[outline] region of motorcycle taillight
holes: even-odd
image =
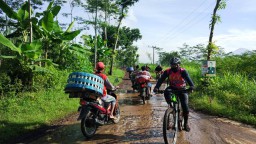
[[[80,99],[80,105],[86,105],[86,101],[82,99]]]

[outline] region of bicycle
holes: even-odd
[[[171,90],[170,88],[171,95],[171,99],[167,109],[165,112],[163,119],[163,135],[165,144],[169,144],[170,143],[174,144],[177,142],[178,132],[184,129],[184,120],[182,114],[180,101],[178,97],[175,95],[178,93],[183,93],[190,92],[190,90],[189,89],[181,90]],[[160,91],[160,93],[163,93],[163,91]]]

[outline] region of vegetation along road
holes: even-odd
[[[162,126],[163,116],[167,105],[162,94],[155,95],[143,106],[142,101],[138,96],[138,93],[132,93],[130,79],[124,79],[123,83],[119,87],[128,93],[119,93],[118,95],[120,99],[121,111],[121,121],[117,124],[113,124],[105,125],[99,128],[94,137],[88,140],[82,134],[80,128],[80,122],[76,120],[78,114],[73,115],[63,122],[63,126],[43,136],[38,137],[35,139],[26,141],[33,144],[44,143],[99,143],[151,143],[157,144],[164,143],[162,131]],[[198,112],[192,111],[189,118],[190,120],[191,131],[189,132],[182,131],[178,137],[178,143],[187,144],[187,143],[196,144],[210,144],[214,143],[223,144],[227,143],[230,144],[252,144],[256,142],[256,129],[246,125],[226,119],[213,116],[206,115]]]

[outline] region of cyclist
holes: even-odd
[[[112,96],[107,94],[107,89],[110,90],[115,90],[115,88],[108,79],[108,77],[104,74],[103,73],[103,72],[105,68],[105,66],[103,62],[98,62],[96,65],[96,70],[95,74],[101,77],[104,81],[103,96],[100,98],[105,102],[110,102],[112,104],[111,115],[110,113],[110,118],[115,119],[117,118],[113,116],[114,109],[116,101],[116,99]]]
[[[168,78],[169,84],[169,86],[165,89],[164,94],[165,99],[167,103],[169,103],[171,98],[170,88],[172,90],[181,90],[186,88],[186,83],[188,83],[190,87],[191,92],[193,91],[194,87],[193,81],[191,79],[188,73],[185,69],[180,67],[181,60],[179,58],[175,57],[173,57],[172,59],[171,57],[170,64],[171,68],[166,69],[160,78],[157,82],[156,86],[155,86],[153,91],[156,92],[160,89],[159,88],[164,80],[167,78]],[[190,128],[188,124],[189,111],[188,102],[188,93],[178,93],[177,96],[179,97],[181,104],[183,112],[184,122],[184,129],[189,132],[190,130]]]

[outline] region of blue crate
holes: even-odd
[[[74,72],[69,75],[67,83],[68,83],[65,88],[65,92],[68,93],[91,93],[96,95],[101,96],[103,95],[104,81],[102,78],[97,75],[89,73],[83,72]]]

